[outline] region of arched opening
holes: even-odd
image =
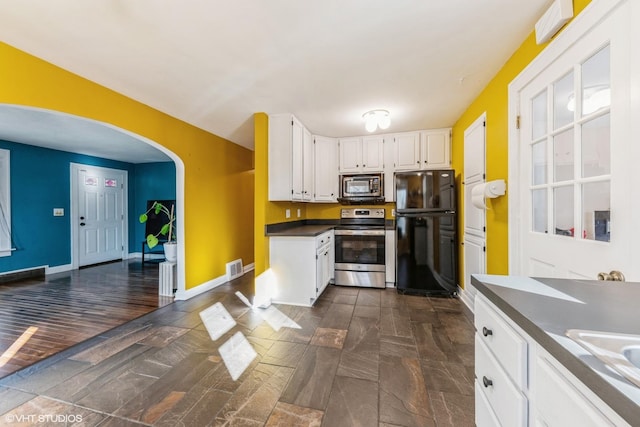
[[[178,236],[184,236],[184,163],[177,155],[162,145],[148,138],[110,124],[57,111],[11,104],[0,104],[0,140],[7,142],[76,154],[79,159],[89,159],[94,158],[107,160],[103,164],[139,164],[153,162],[173,161],[175,168],[176,231]],[[179,292],[185,290],[185,259],[184,242],[178,239],[177,287]],[[140,213],[131,208],[128,211],[128,222]],[[135,227],[128,227],[127,243],[133,240],[130,234],[134,231]],[[69,268],[74,265],[71,252],[68,257],[72,260],[60,268]],[[127,244],[126,254],[130,254],[134,248]],[[69,244],[73,248],[72,236],[69,232]],[[39,173],[38,169],[33,171],[34,174]],[[134,236],[138,241],[141,236]]]

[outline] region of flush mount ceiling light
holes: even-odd
[[[390,125],[390,115],[389,111],[385,110],[372,110],[363,114],[363,119],[365,122],[365,127],[368,132],[374,132],[377,128],[382,129],[387,129]]]

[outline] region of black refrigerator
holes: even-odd
[[[425,170],[412,172],[398,172],[395,176],[396,206],[396,284],[398,292],[434,296],[455,296],[457,292],[457,273],[456,216],[455,177],[454,170]]]

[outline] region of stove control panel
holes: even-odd
[[[365,218],[385,218],[385,209],[381,208],[370,209],[366,208],[351,208],[349,209],[341,209],[341,218],[348,218],[352,219]]]

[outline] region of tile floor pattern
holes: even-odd
[[[282,328],[277,331],[266,323],[260,313],[251,310],[233,294],[238,290],[252,296],[252,274],[186,301],[178,301],[101,335],[0,381],[0,425],[51,425],[106,426],[330,426],[474,426],[474,388],[473,326],[465,315],[460,300],[399,295],[393,291],[329,286],[313,308],[278,305],[278,309],[299,325],[300,329]],[[243,333],[258,354],[237,381],[233,381],[218,351],[219,347],[237,332]],[[199,312],[220,301],[238,323],[214,343],[203,325]]]

